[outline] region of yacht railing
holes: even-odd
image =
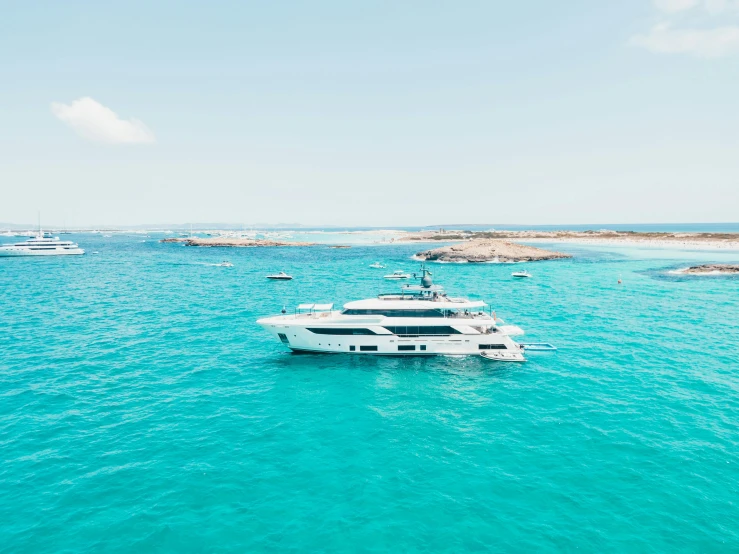
[[[297,312],[293,315],[295,319],[315,319],[330,318],[335,312],[330,312]]]
[[[435,296],[428,295],[410,294],[386,293],[384,294],[379,294],[377,299],[384,300],[412,300],[423,301],[440,302],[461,303],[465,303],[469,302],[469,299],[462,297],[451,297],[439,295]]]
[[[460,312],[450,312],[445,313],[444,317],[449,318],[475,319],[488,320],[492,320],[492,316],[484,312],[466,312],[468,311]]]

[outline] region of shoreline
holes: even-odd
[[[512,239],[516,242],[547,243],[564,243],[589,245],[598,246],[631,246],[647,248],[685,250],[727,250],[731,251],[735,250],[739,251],[739,241],[682,240],[665,240],[641,238],[637,239],[625,238],[550,238]]]
[[[394,241],[395,244],[423,243],[440,243],[456,244],[485,239],[506,241],[516,243],[566,243],[599,246],[623,246],[670,249],[717,250],[739,251],[739,233],[665,233],[617,232],[608,230],[594,231],[556,231],[552,232],[530,231],[504,231],[474,232],[458,230],[442,230],[437,231],[409,232]]]

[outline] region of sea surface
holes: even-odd
[[[395,269],[415,270],[417,245],[369,245],[354,241],[352,248],[196,248],[157,242],[164,234],[69,235],[89,252],[82,257],[0,259],[0,552],[460,552],[464,551],[739,552],[739,278],[722,276],[681,276],[669,272],[699,262],[739,262],[739,253],[554,245],[575,258],[527,265],[534,278],[514,281],[509,273],[522,267],[503,264],[433,264],[434,279],[451,293],[489,302],[498,316],[527,330],[526,340],[551,342],[559,348],[557,354],[530,354],[526,364],[495,363],[478,357],[410,358],[291,354],[254,324],[256,319],[305,302],[347,302],[397,288],[380,276]],[[264,275],[283,269],[296,277],[292,282],[269,282]],[[374,260],[386,263],[387,271],[368,269]],[[234,268],[215,266],[227,258]]]

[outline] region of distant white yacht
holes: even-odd
[[[294,278],[283,271],[282,271],[277,274],[269,275],[268,274],[267,279],[276,280],[291,280]]]
[[[411,275],[402,270],[397,270],[399,271],[395,271],[391,274],[387,275],[384,276],[385,279],[394,280],[410,279]]]
[[[63,241],[56,237],[39,232],[37,236],[28,239],[22,242],[11,244],[6,244],[0,245],[0,257],[23,256],[40,256],[63,255],[79,255],[84,254],[84,250],[80,248],[77,244],[70,241]]]

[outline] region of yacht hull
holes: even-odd
[[[269,318],[258,322],[267,331],[287,348],[295,352],[308,353],[404,356],[477,355],[488,350],[498,352],[520,352],[520,347],[505,333],[472,334],[457,334],[446,336],[415,336],[411,337],[391,334],[355,335],[339,335],[315,334],[300,324],[281,324],[278,318]],[[317,322],[308,325],[320,326]],[[455,320],[455,324],[464,324]],[[378,330],[383,327],[373,326]],[[448,319],[444,324],[449,325]]]

